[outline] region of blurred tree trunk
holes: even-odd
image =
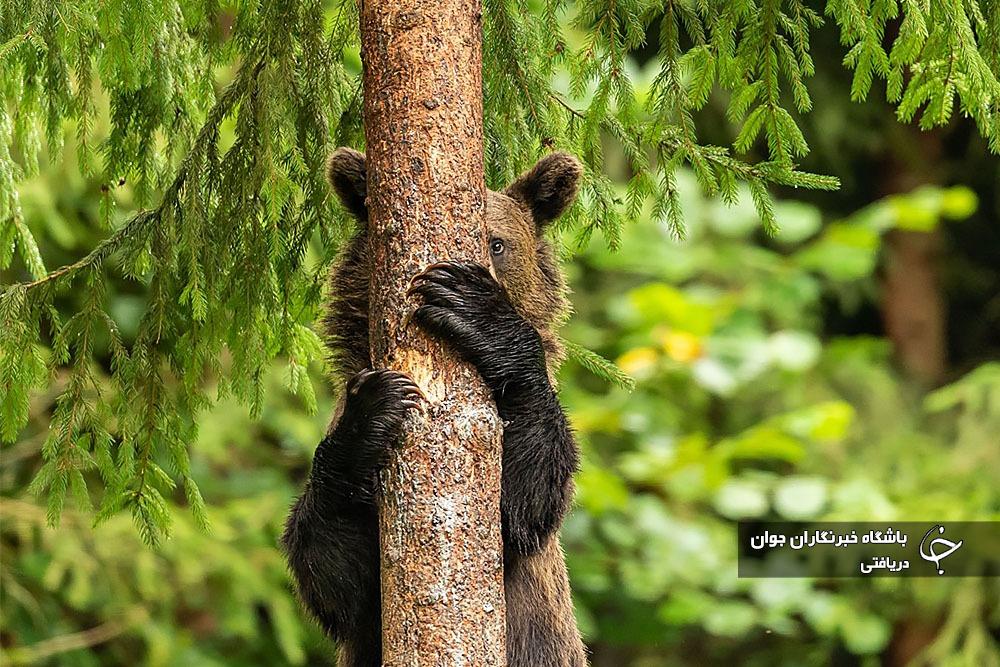
[[[887,233],[885,240],[885,267],[882,288],[882,313],[887,336],[892,341],[897,359],[910,376],[929,386],[941,384],[947,371],[946,306],[940,285],[939,258],[942,239],[939,231],[923,232],[896,229]],[[933,164],[941,152],[940,134],[936,132],[926,133],[907,127],[913,145],[920,145],[919,157],[910,156],[911,162],[896,154],[890,158],[883,185],[885,194],[904,193],[928,182],[928,164]]]
[[[945,304],[940,290],[938,260],[940,252],[941,238],[939,231],[923,232],[903,230],[891,230],[886,237],[886,267],[883,288],[883,313],[887,335],[893,343],[897,358],[908,373],[916,379],[930,386],[939,384],[944,378],[947,365]]]
[[[365,0],[360,4],[370,228],[374,263],[370,315],[374,365],[398,369],[410,375],[427,394],[427,412],[411,422],[403,447],[386,472],[384,501],[380,519],[383,640],[383,664],[393,666],[472,665],[490,667],[505,663],[505,620],[500,509],[501,427],[488,393],[475,371],[454,358],[412,326],[406,326],[406,315],[416,304],[404,295],[409,279],[431,262],[447,259],[475,260],[488,266],[482,143],[481,14],[479,2],[465,0]]]

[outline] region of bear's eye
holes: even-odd
[[[501,255],[505,249],[505,245],[503,241],[499,239],[496,239],[491,242],[490,248],[493,255]]]

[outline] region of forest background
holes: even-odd
[[[581,626],[597,667],[671,665],[999,665],[1000,589],[996,579],[740,580],[735,577],[736,519],[995,520],[1000,512],[1000,133],[997,3],[881,2],[698,2],[492,2],[484,14],[487,181],[496,188],[552,146],[580,154],[587,168],[582,200],[558,231],[575,310],[563,333],[574,352],[560,373],[561,393],[584,451],[575,507],[562,532]],[[4,291],[0,306],[0,661],[7,665],[332,665],[330,646],[296,604],[276,541],[334,404],[314,329],[326,270],[351,227],[323,182],[322,159],[338,144],[361,146],[357,20],[352,3],[90,2],[4,2],[0,18],[0,263]]]

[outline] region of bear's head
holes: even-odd
[[[565,153],[557,152],[544,157],[501,192],[488,191],[485,212],[490,257],[495,275],[506,290],[515,308],[543,334],[543,338],[554,341],[550,335],[559,324],[567,309],[564,281],[551,245],[543,235],[546,227],[564,213],[576,197],[582,168],[575,158]],[[364,154],[349,148],[341,148],[333,153],[328,164],[328,177],[341,202],[361,222],[363,230],[368,218],[366,200],[366,163]]]

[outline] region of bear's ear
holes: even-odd
[[[367,193],[366,174],[366,159],[364,154],[348,147],[340,147],[330,156],[327,167],[327,174],[330,182],[341,202],[360,222],[367,222],[367,214],[366,197]]]
[[[505,194],[525,204],[532,213],[539,228],[556,219],[571,205],[577,194],[582,168],[577,158],[563,152],[555,152],[540,159],[533,168],[523,174],[505,190]]]

